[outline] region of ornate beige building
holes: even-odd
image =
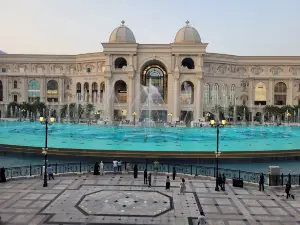
[[[102,52],[73,55],[34,55],[0,54],[0,109],[3,115],[7,104],[14,101],[19,103],[25,101],[30,102],[39,101],[44,102],[57,108],[68,103],[94,104],[96,109],[103,113],[102,117],[112,120],[120,116],[122,111],[126,115],[127,119],[132,120],[132,113],[136,112],[136,118],[145,118],[149,106],[159,115],[154,118],[180,120],[187,117],[191,120],[198,120],[215,105],[225,106],[246,104],[251,110],[253,114],[260,111],[264,105],[300,105],[300,56],[241,56],[211,53],[206,52],[207,43],[202,43],[198,31],[188,23],[175,34],[174,42],[169,44],[138,44],[133,33],[122,20],[122,24],[111,32],[108,42],[102,43],[103,48]],[[155,95],[150,104],[147,100],[147,88],[150,82],[161,95]],[[172,119],[168,116],[172,112]]]

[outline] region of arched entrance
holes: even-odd
[[[254,100],[254,104],[257,105],[266,105],[267,99],[267,94],[266,85],[264,83],[260,82],[259,82],[255,85]]]
[[[142,106],[141,111],[140,118],[141,120],[150,119],[154,121],[167,121],[167,110],[161,109],[159,108],[167,103],[168,91],[168,78],[167,71],[165,65],[161,62],[157,60],[151,60],[144,65],[141,70],[141,80],[140,78],[141,86],[141,94],[140,98]],[[151,108],[149,112],[149,107]]]
[[[186,110],[182,110],[180,114],[180,121],[184,121],[187,123],[188,123],[193,120],[193,111],[192,107],[190,107],[193,103],[194,105],[194,84],[190,81],[184,81],[181,85],[181,90],[180,94],[181,104],[187,106]]]

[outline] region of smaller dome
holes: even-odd
[[[186,26],[185,26],[178,31],[175,38],[174,43],[201,43],[201,39],[199,34],[197,30],[193,27],[189,25],[189,21],[186,21]]]
[[[120,26],[114,29],[111,34],[109,39],[109,43],[136,43],[136,41],[133,33],[128,27],[124,25],[125,23],[125,21],[122,21]]]

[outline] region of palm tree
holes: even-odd
[[[61,118],[66,118],[67,114],[68,105],[66,104],[64,105],[63,105],[60,111],[61,113]]]
[[[224,118],[224,109],[223,107],[219,105],[215,105],[212,109],[212,113],[218,117],[214,119],[216,119],[223,120]]]
[[[89,118],[90,120],[91,112],[94,111],[95,107],[93,104],[92,104],[90,103],[86,105],[85,109],[87,118]]]
[[[47,116],[43,114],[45,113],[46,115],[46,106],[44,102],[39,102],[37,103],[36,104],[37,112],[39,112],[40,116],[45,116]]]
[[[75,116],[77,113],[76,103],[73,103],[69,104],[70,118],[73,119],[75,118]]]
[[[249,108],[245,105],[237,105],[236,108],[236,112],[237,116],[239,116],[241,118],[246,118],[244,119],[248,120],[250,113]]]
[[[18,103],[14,102],[12,102],[8,104],[7,109],[7,117],[9,117],[14,116],[17,109],[19,109],[19,107],[20,107]],[[11,115],[11,110],[12,112],[13,115]]]

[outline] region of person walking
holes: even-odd
[[[99,165],[97,161],[94,166],[94,173],[92,174],[96,175],[99,175]]]
[[[264,177],[263,173],[261,173],[259,181],[259,191],[264,191]]]
[[[116,175],[118,165],[118,161],[114,160],[113,162],[113,166],[114,172]]]
[[[226,177],[224,173],[222,175],[222,189],[220,190],[225,191]]]
[[[169,176],[167,176],[166,183],[166,190],[170,190],[170,181]]]
[[[130,162],[126,162],[126,170],[129,175],[130,169]]]
[[[205,225],[206,223],[206,219],[203,211],[201,211],[200,213],[200,217],[199,215],[197,222],[197,225]]]
[[[117,163],[118,168],[118,172],[122,172],[122,161],[120,159]]]
[[[148,187],[151,187],[151,173],[149,173],[148,176]]]
[[[145,169],[144,172],[144,184],[147,184],[147,178],[148,174],[147,173],[147,169]]]
[[[103,176],[104,174],[104,164],[101,160],[100,165],[100,175]]]
[[[286,199],[289,199],[287,198],[292,197],[294,199],[295,199],[294,195],[293,195],[290,193],[291,189],[291,185],[288,181],[286,184],[285,190],[286,194]]]
[[[180,193],[178,194],[183,194],[183,196],[186,188],[185,183],[185,182],[184,178],[181,179],[180,188]]]
[[[49,165],[47,169],[48,177],[50,181],[52,177],[53,181],[54,179],[53,170],[51,165]]]
[[[173,180],[175,180],[176,174],[176,169],[177,168],[173,167]]]
[[[138,174],[138,169],[136,163],[134,166],[134,178],[137,178]]]

